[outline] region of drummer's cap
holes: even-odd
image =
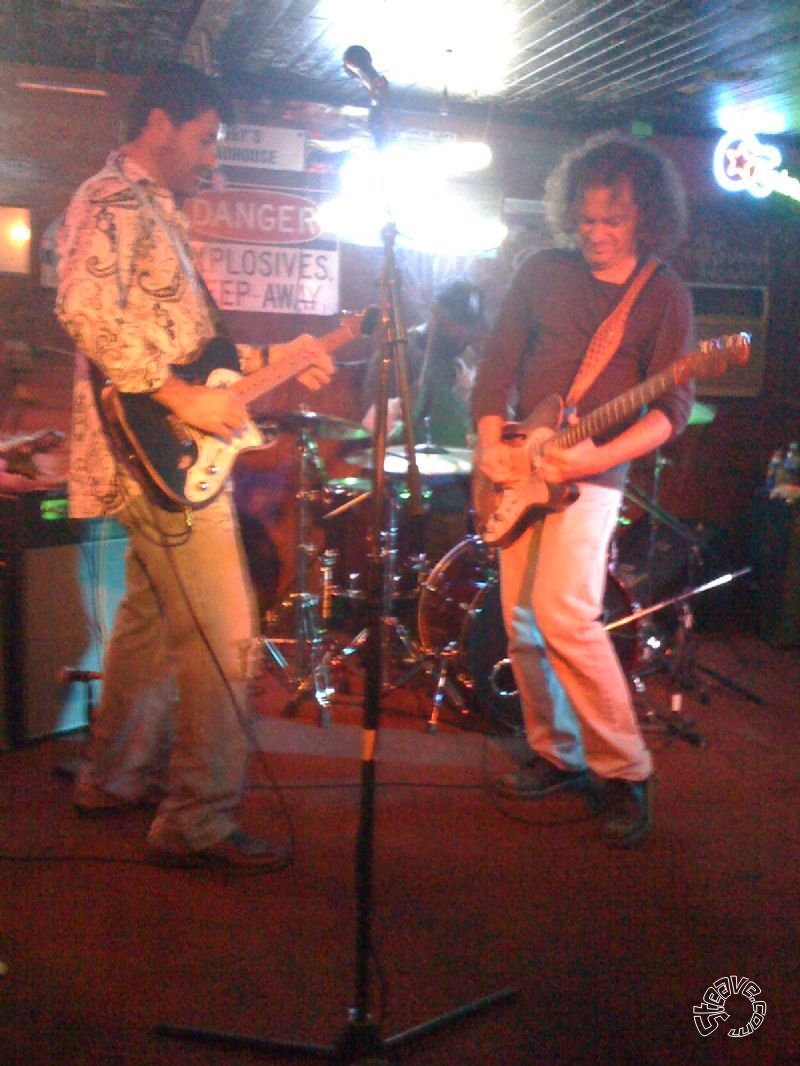
[[[484,322],[484,302],[482,290],[477,286],[464,280],[459,280],[448,283],[439,291],[434,302],[434,306],[454,321],[468,325],[482,326]]]

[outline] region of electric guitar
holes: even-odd
[[[147,393],[123,393],[107,382],[100,390],[100,406],[106,429],[116,456],[159,503],[170,509],[196,508],[212,501],[223,487],[234,461],[242,451],[263,446],[275,439],[266,440],[260,429],[249,418],[244,430],[229,442],[183,422]],[[241,375],[235,344],[217,335],[205,344],[198,359],[186,365],[174,365],[171,369],[178,376],[195,383],[231,389],[247,405],[314,365],[314,358],[303,354],[289,355],[248,375]],[[373,313],[367,312],[343,316],[338,328],[319,339],[329,353],[359,335],[366,317]]]
[[[472,491],[477,531],[487,546],[504,548],[512,544],[529,524],[548,513],[563,510],[578,498],[579,491],[575,483],[549,484],[533,470],[534,462],[550,442],[561,448],[572,447],[588,437],[599,434],[638,414],[642,408],[674,386],[693,378],[709,378],[722,375],[731,365],[745,365],[750,355],[750,334],[738,333],[703,342],[694,352],[571,424],[562,425],[565,407],[562,400],[556,393],[546,397],[523,423],[505,423],[501,438],[510,446],[515,478],[502,484],[494,483],[477,469],[473,473]]]
[[[5,461],[7,473],[20,475],[32,479],[39,477],[39,472],[33,462],[33,456],[38,453],[47,452],[57,448],[64,438],[64,434],[56,430],[43,430],[32,434],[7,438],[0,442],[0,458]]]

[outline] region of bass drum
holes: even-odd
[[[481,539],[471,535],[446,553],[433,568],[421,589],[418,607],[418,634],[421,647],[426,654],[438,655],[453,643],[459,643],[469,610],[479,592],[490,583],[497,583],[498,577],[495,551],[487,547]]]
[[[517,731],[522,727],[518,699],[506,664],[507,640],[502,622],[496,552],[475,536],[470,536],[450,550],[435,566],[421,589],[418,616],[418,637],[423,650],[426,654],[439,655],[446,650],[452,650],[456,681],[470,709],[494,725]]]
[[[434,568],[422,587],[418,608],[418,634],[422,649],[426,654],[441,655],[448,647],[454,651],[457,681],[464,691],[473,710],[500,725],[518,731],[521,727],[521,714],[507,655],[507,637],[503,626],[496,552],[472,535],[451,549]],[[641,658],[639,623],[631,621],[610,630],[613,644],[625,674],[631,674]],[[624,584],[610,569],[607,574],[603,620],[606,625],[626,618],[634,612],[635,606]]]

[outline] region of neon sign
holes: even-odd
[[[720,139],[714,153],[713,170],[716,181],[724,189],[731,192],[746,191],[756,198],[762,199],[775,192],[800,201],[800,180],[791,176],[785,168],[779,170],[782,160],[780,151],[774,146],[761,143],[755,134],[728,132]]]

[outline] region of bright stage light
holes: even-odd
[[[492,154],[487,145],[450,140],[427,143],[402,138],[380,151],[370,148],[354,152],[340,168],[340,197],[320,205],[317,218],[324,229],[349,243],[375,247],[382,244],[382,229],[390,217],[396,227],[398,245],[436,253],[475,254],[496,249],[505,237],[507,230],[498,217],[482,215],[460,194],[453,191],[448,179],[488,165]]]

